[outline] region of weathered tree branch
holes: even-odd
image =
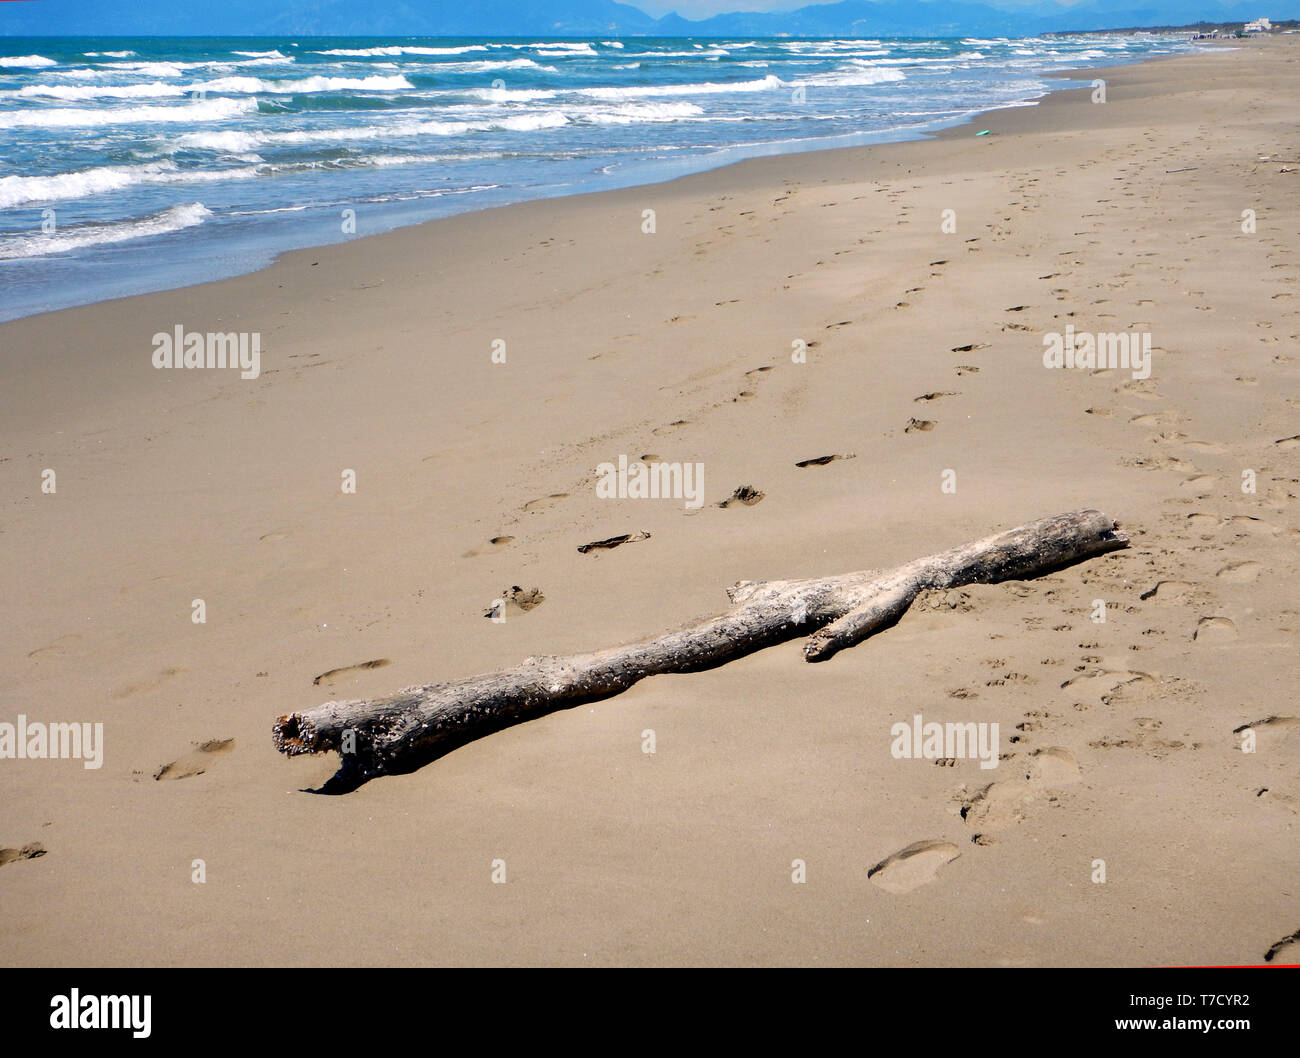
[[[1096,510],[1081,510],[1036,521],[884,572],[863,571],[801,581],[743,582],[728,590],[734,605],[728,612],[647,640],[579,655],[531,657],[515,668],[444,683],[412,687],[387,698],[368,701],[335,701],[280,717],[272,730],[277,748],[287,755],[339,750],[343,767],[327,789],[348,790],[375,776],[410,771],[477,737],[558,709],[615,695],[650,675],[704,670],[773,644],[812,632],[803,650],[807,661],[821,661],[897,621],[921,591],[1029,577],[1129,545],[1127,537],[1110,517]]]

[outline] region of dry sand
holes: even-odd
[[[763,159],[659,185],[494,210],[301,253],[241,278],[0,325],[0,532],[5,566],[0,633],[0,720],[103,722],[104,762],[0,760],[0,848],[44,847],[0,866],[0,962],[11,965],[736,964],[1021,965],[1251,963],[1300,925],[1298,480],[1300,288],[1299,37],[1106,71],[1106,104],[1074,89],[921,142]],[[1132,533],[1133,548],[1035,580],[955,591],[825,665],[805,665],[796,640],[703,674],[651,678],[615,699],[554,714],[476,742],[421,770],[332,798],[304,792],[332,774],[334,760],[279,757],[269,735],[277,714],[641,637],[724,607],[729,583],[888,566],[1052,512],[1103,508]],[[918,714],[936,721],[1000,723],[999,769],[892,758],[890,725]],[[262,376],[153,369],[151,336],[175,328],[261,332]],[[596,499],[594,467],[621,454],[705,464],[705,503]],[[1043,368],[1043,335],[1072,323],[1078,331],[1150,331],[1152,375]],[[544,603],[494,624],[483,611],[511,585],[542,589]],[[651,538],[587,555],[578,544],[643,529]],[[916,842],[938,843],[868,879],[870,868]],[[745,483],[766,494],[756,505],[713,506]],[[1242,753],[1236,729],[1255,721],[1258,752]],[[856,457],[798,469],[796,462],[831,453]]]

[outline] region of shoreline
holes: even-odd
[[[1067,88],[1040,101],[925,140],[747,160],[669,182],[480,211],[284,257],[260,273],[1,323],[0,518],[9,605],[0,616],[0,721],[102,723],[101,763],[0,759],[0,848],[40,844],[47,854],[0,866],[7,965],[1232,965],[1255,963],[1294,927],[1297,730],[1274,700],[1295,684],[1297,500],[1297,208],[1293,159],[1297,44],[1290,39],[1107,69],[1108,103]],[[1133,546],[1031,581],[970,586],[925,600],[885,632],[816,666],[788,642],[705,672],[648,678],[619,696],[555,713],[466,745],[433,764],[338,797],[313,796],[337,760],[277,754],[270,726],[283,713],[640,639],[726,607],[726,585],[890,567],[1036,518],[1084,506],[1118,518]],[[176,327],[261,334],[259,375],[153,368],[150,338]],[[999,766],[891,757],[891,726],[913,719],[1000,725]],[[1152,373],[1044,369],[1043,335],[1066,328],[1151,335]],[[599,497],[596,466],[620,459],[701,465],[704,504]],[[921,840],[945,854],[926,872],[873,870]],[[515,586],[543,601],[485,617]],[[588,542],[647,532],[612,550],[579,551]],[[1254,724],[1259,751],[1242,753],[1237,732]],[[303,887],[313,890],[312,929],[302,928]],[[746,485],[760,501],[719,506]]]
[[[524,199],[474,208],[444,216],[397,225],[377,233],[283,250],[258,249],[252,255],[258,262],[245,269],[214,275],[176,286],[142,290],[127,294],[106,296],[85,303],[35,311],[0,321],[0,325],[68,309],[85,308],[104,303],[192,288],[263,272],[272,267],[286,254],[315,252],[331,247],[346,246],[360,238],[378,238],[403,229],[438,223],[460,216],[567,198],[601,194],[653,186],[743,164],[748,161],[828,151],[873,148],[939,137],[954,129],[959,129],[985,115],[1008,109],[1031,109],[1051,96],[1070,89],[1049,87],[1043,95],[1031,101],[994,106],[987,110],[975,110],[965,116],[924,123],[912,128],[905,127],[831,137],[826,140],[856,138],[865,142],[845,145],[790,146],[814,142],[818,139],[779,141],[788,149],[767,151],[771,144],[738,144],[721,149],[714,155],[701,158],[740,154],[736,160],[713,162],[693,171],[609,187],[570,191],[557,195]],[[1084,78],[1071,76],[1101,69],[1121,69],[1157,59],[1142,59],[1112,67],[1079,66],[1066,71],[1052,71],[1039,75],[1046,82]]]

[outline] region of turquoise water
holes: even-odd
[[[633,38],[622,40],[0,38],[0,319],[251,271],[287,249],[335,242],[445,215],[515,201],[658,181],[751,156],[914,136],[990,108],[1029,105],[1054,86],[1043,75],[1192,49],[1184,37],[1141,35],[1124,37],[928,40],[700,40]]]

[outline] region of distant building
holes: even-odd
[[[1244,33],[1265,33],[1270,32],[1273,28],[1271,21],[1267,18],[1260,18],[1245,24],[1244,29]]]

